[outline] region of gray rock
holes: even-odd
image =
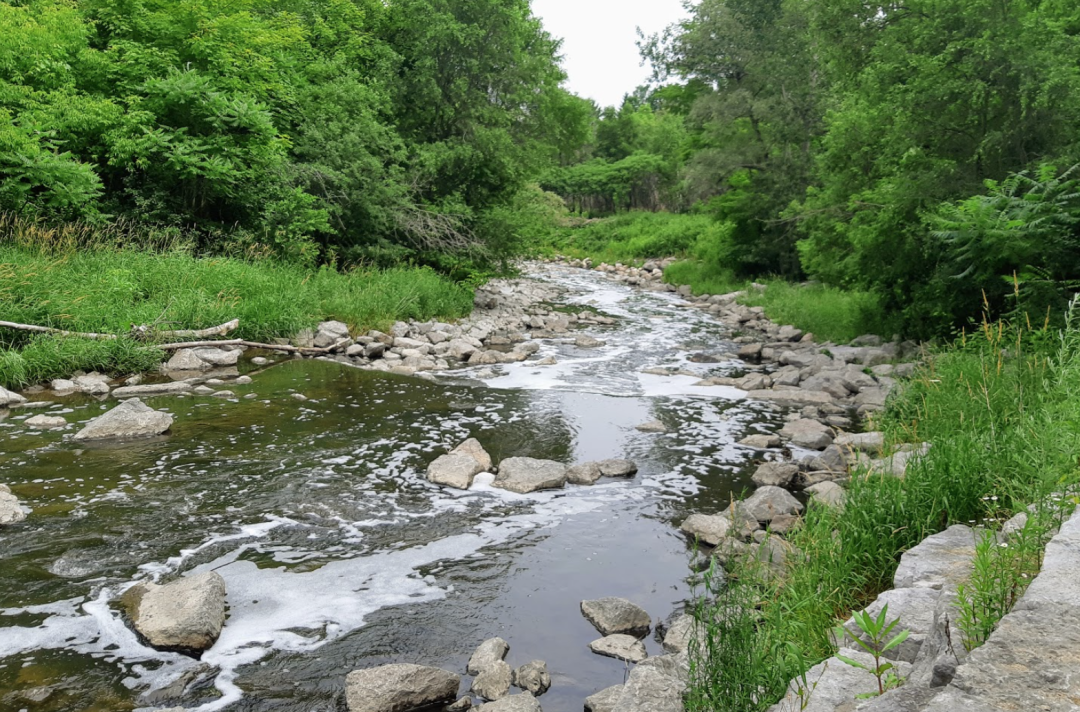
[[[901,556],[901,560],[894,577],[894,588],[926,587],[935,589],[954,588],[967,580],[972,572],[976,538],[974,530],[967,526],[957,524],[940,533],[927,538]]]
[[[490,668],[496,663],[504,660],[509,650],[509,644],[500,637],[493,637],[480,644],[470,658],[467,664],[467,672],[471,675],[477,675]]]
[[[608,459],[598,462],[599,468],[604,476],[617,477],[623,477],[632,476],[637,473],[638,469],[636,464],[630,460],[622,459]]]
[[[682,699],[687,687],[689,668],[685,654],[672,654],[649,658],[636,666],[631,672],[614,707],[614,712],[683,712]]]
[[[636,426],[636,430],[646,433],[658,433],[660,434],[668,432],[667,428],[663,423],[658,420],[654,420]]]
[[[784,536],[793,531],[802,523],[802,518],[796,515],[778,515],[772,519],[769,525],[769,531],[778,535]]]
[[[751,479],[757,486],[768,486],[787,487],[799,472],[799,467],[793,463],[775,462],[766,462],[757,468]]]
[[[640,637],[647,635],[651,627],[651,618],[645,610],[625,598],[615,597],[604,597],[604,598],[582,601],[580,607],[582,614],[602,635],[625,634]]]
[[[449,343],[449,349],[448,353],[454,358],[460,361],[468,361],[479,349],[479,347],[464,339],[452,339]]]
[[[80,392],[90,395],[104,395],[109,393],[110,389],[108,377],[97,373],[90,373],[73,379],[76,389]]]
[[[788,492],[780,487],[766,486],[758,489],[747,499],[739,504],[739,508],[760,522],[769,522],[776,516],[784,514],[797,514],[802,512],[805,507]]]
[[[64,396],[69,395],[77,391],[77,388],[72,380],[64,379],[55,379],[50,383],[50,387],[54,392],[56,396]]]
[[[824,450],[833,440],[833,436],[829,428],[814,420],[804,419],[799,419],[788,423],[781,429],[780,435],[798,446],[816,450]]]
[[[26,516],[16,496],[11,493],[7,485],[0,485],[0,526],[11,525],[25,520]]]
[[[476,695],[487,700],[497,700],[506,696],[509,692],[512,676],[512,671],[509,665],[503,660],[498,660],[490,663],[472,682],[471,689]]]
[[[542,708],[534,696],[528,692],[524,692],[519,694],[505,697],[497,701],[486,703],[477,708],[478,712],[542,712]],[[396,712],[396,710],[390,710],[386,712]],[[374,709],[370,712],[375,712]]]
[[[638,663],[648,657],[644,644],[638,639],[633,636],[624,634],[612,634],[593,641],[589,645],[590,650],[596,654],[633,663]]]
[[[734,536],[733,525],[730,516],[720,515],[708,515],[695,513],[689,516],[680,527],[682,531],[698,541],[713,547],[717,546],[722,542]]]
[[[808,683],[813,686],[812,690],[803,688],[799,679],[793,680],[785,699],[769,708],[768,712],[789,712],[792,708],[805,712],[836,712],[840,710],[853,711],[858,703],[855,696],[878,691],[876,678],[868,671],[848,665],[835,656],[810,668],[805,677]],[[873,657],[860,650],[841,648],[837,654],[857,661],[869,667],[873,667]],[[909,663],[898,663],[895,672],[899,677],[906,677],[911,667]],[[800,705],[800,698],[807,699],[806,706]]]
[[[351,671],[346,678],[346,701],[349,712],[409,712],[440,703],[447,703],[455,699],[460,683],[460,676],[438,668],[409,664],[392,664],[373,668]]]
[[[517,687],[528,691],[535,696],[541,696],[551,688],[551,678],[544,661],[534,660],[515,669],[513,673],[513,685]]]
[[[810,459],[809,463],[810,467],[813,471],[817,471],[830,472],[840,474],[846,474],[848,471],[848,463],[844,453],[843,449],[834,443],[830,445],[819,455]]]
[[[228,367],[237,365],[241,353],[241,349],[215,348],[208,347],[195,349],[194,353],[197,358],[211,367]]]
[[[806,491],[812,496],[813,500],[829,507],[843,509],[846,494],[844,489],[840,486],[833,482],[827,481],[806,487]]]
[[[464,712],[473,708],[473,704],[472,697],[466,696],[447,706],[444,712]]]
[[[593,485],[602,475],[598,462],[587,462],[574,465],[567,470],[567,479],[571,484],[586,485]]]
[[[756,361],[761,359],[763,345],[760,343],[752,343],[741,346],[737,354],[740,359],[750,361]]]
[[[67,426],[67,421],[62,417],[56,416],[38,415],[27,419],[25,422],[26,426],[37,429],[59,429]]]
[[[192,384],[182,381],[175,382],[146,385],[127,386],[118,388],[112,391],[112,395],[117,398],[121,398],[167,395],[172,395],[191,392],[193,388]]]
[[[590,336],[583,334],[579,334],[574,341],[574,345],[580,348],[597,348],[606,345],[606,342],[602,341]]]
[[[149,582],[138,585],[124,595],[127,600],[138,601],[131,607],[133,623],[136,629],[153,647],[167,650],[200,651],[210,648],[219,636],[226,619],[226,589],[224,579],[214,571],[185,577],[161,586]]]
[[[694,640],[701,640],[705,633],[704,628],[690,614],[682,614],[672,622],[665,635],[662,643],[664,650],[670,653],[679,653],[687,651]]]
[[[865,610],[876,618],[887,605],[887,621],[899,619],[894,635],[905,629],[910,631],[908,638],[897,647],[885,652],[882,656],[888,659],[914,663],[924,641],[933,627],[936,608],[943,592],[928,588],[899,588],[884,592]],[[849,618],[844,626],[853,642],[857,638],[868,643],[869,639],[858,627],[853,618]],[[955,644],[961,644],[958,637]]]
[[[606,688],[585,698],[584,707],[587,712],[614,712],[617,702],[623,691],[624,686],[620,684]]]
[[[479,464],[483,471],[492,471],[493,467],[492,459],[476,438],[469,438],[451,450],[451,454],[465,455],[473,458]]]
[[[168,432],[173,422],[173,415],[164,412],[154,410],[137,399],[132,399],[118,405],[106,413],[90,421],[84,428],[74,435],[75,440],[129,439],[155,436]]]
[[[794,389],[747,391],[747,398],[753,400],[761,400],[775,402],[783,404],[817,404],[821,405],[833,403],[833,397],[827,393],[813,390]]]
[[[348,326],[340,321],[327,321],[319,324],[313,339],[313,345],[318,348],[326,348],[350,337]]]
[[[493,484],[495,487],[522,494],[545,489],[558,489],[564,487],[567,480],[566,466],[559,462],[523,457],[514,457],[500,462],[498,475]]]
[[[427,478],[430,482],[459,489],[468,489],[472,484],[474,477],[485,469],[471,455],[450,453],[439,457],[430,464],[427,469]]]
[[[739,441],[739,444],[761,449],[774,448],[779,447],[781,443],[781,439],[777,435],[763,434],[755,434],[746,437]]]

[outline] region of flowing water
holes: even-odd
[[[583,350],[564,340],[545,341],[537,358],[553,355],[558,365],[515,364],[497,367],[499,376],[480,380],[474,368],[447,373],[434,382],[354,369],[331,362],[284,360],[258,372],[233,400],[168,396],[147,401],[177,416],[170,437],[130,444],[90,447],[55,433],[34,434],[21,425],[25,410],[0,421],[0,477],[33,511],[22,525],[0,531],[0,710],[116,710],[179,705],[201,710],[317,712],[343,709],[344,677],[353,669],[393,662],[430,664],[461,672],[477,643],[496,634],[510,642],[510,665],[545,659],[554,683],[541,702],[546,712],[578,712],[586,695],[624,680],[626,664],[590,653],[586,644],[599,636],[579,612],[580,600],[609,595],[629,598],[664,619],[689,599],[690,553],[677,525],[691,511],[715,512],[747,485],[753,452],[734,443],[749,433],[775,429],[783,413],[772,405],[744,401],[737,389],[694,387],[695,377],[646,375],[641,370],[664,365],[704,375],[737,374],[739,362],[693,356],[732,350],[724,327],[666,293],[640,292],[588,271],[537,266],[535,277],[556,282],[568,289],[560,307],[589,308],[616,318],[617,325],[587,330],[607,345]],[[214,569],[227,582],[229,616],[220,640],[198,660],[145,647],[127,626],[114,599],[134,582]],[[435,487],[422,477],[428,462],[470,435],[478,438],[495,458],[530,456],[568,462],[628,456],[641,467],[635,478],[522,496],[492,488],[486,475],[467,493]],[[71,398],[53,408],[75,423],[96,416],[108,406],[96,400]],[[182,699],[169,698],[168,684],[184,673],[201,679]],[[657,418],[669,426],[668,434],[640,434],[633,426]],[[650,655],[662,650],[650,637]]]

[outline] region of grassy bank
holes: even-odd
[[[994,528],[1033,502],[1048,501],[1048,494],[1079,482],[1075,453],[1080,447],[1080,332],[1075,328],[1062,333],[1025,330],[999,323],[967,337],[932,358],[921,373],[905,387],[878,420],[888,443],[931,442],[929,455],[909,467],[906,477],[854,475],[843,512],[811,505],[801,529],[788,538],[795,549],[785,578],[770,582],[749,571],[737,571],[725,586],[715,577],[696,611],[712,630],[708,644],[693,660],[693,683],[688,702],[689,710],[763,710],[782,696],[788,680],[797,677],[800,670],[834,654],[830,629],[890,586],[901,554],[929,535],[958,522]],[[1053,510],[1031,518],[1028,554],[992,545],[980,555],[1001,571],[985,582],[972,581],[970,594],[976,599],[1002,609],[997,592],[1021,589],[1030,580],[1032,557],[1039,557]]]
[[[607,218],[590,220],[559,229],[549,246],[545,246],[551,251],[577,258],[590,258],[595,262],[639,264],[650,258],[686,254],[700,238],[715,223],[709,216],[643,212],[630,212]]]
[[[356,330],[383,327],[399,319],[457,318],[470,313],[472,292],[429,269],[404,267],[395,269],[340,272],[330,269],[309,269],[269,260],[197,257],[185,251],[157,251],[105,244],[68,249],[46,244],[32,245],[10,239],[0,243],[0,313],[4,320],[76,331],[126,334],[132,325],[148,324],[161,329],[205,328],[239,317],[240,325],[234,336],[259,341],[289,336],[324,319],[343,320]],[[0,384],[9,387],[25,386],[83,369],[122,373],[143,370],[161,361],[162,352],[127,339],[106,341],[40,336],[0,329]]]

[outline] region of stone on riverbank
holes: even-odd
[[[346,678],[346,701],[349,712],[408,712],[441,703],[448,703],[455,700],[460,683],[460,676],[439,668],[410,664],[391,664],[373,668],[351,671]]]
[[[509,644],[500,637],[493,637],[481,643],[474,652],[467,663],[467,672],[471,675],[477,675],[492,667],[497,663],[504,660],[509,650]]]
[[[155,648],[188,652],[200,652],[211,647],[220,634],[226,618],[226,589],[224,579],[214,571],[185,577],[163,585],[148,582],[139,584],[124,594],[125,600],[130,601],[129,612],[136,630]]]
[[[192,384],[184,381],[164,383],[146,385],[126,386],[115,389],[112,393],[113,397],[120,398],[166,395],[172,395],[191,392],[193,388]]]
[[[613,634],[593,641],[589,645],[590,650],[596,654],[621,660],[632,663],[640,662],[648,657],[644,644],[634,636],[623,634]]]
[[[564,487],[567,479],[567,467],[559,462],[523,457],[516,457],[501,461],[498,475],[493,483],[494,487],[503,489],[521,494],[525,494],[544,489],[558,489]]]
[[[760,522],[768,522],[778,515],[802,513],[804,506],[787,491],[781,488],[773,486],[764,486],[756,490],[749,498],[738,504],[740,509]]]
[[[813,501],[819,502],[826,506],[834,508],[842,509],[844,505],[844,500],[846,495],[845,490],[834,482],[826,481],[807,487],[805,491],[813,497]]]
[[[534,660],[514,670],[512,681],[514,686],[528,691],[535,696],[541,696],[551,688],[551,678],[545,662],[540,660]]]
[[[680,530],[699,541],[713,547],[718,546],[721,542],[734,536],[732,520],[728,516],[721,514],[716,515],[692,514],[680,526]]]
[[[19,501],[16,496],[11,493],[10,488],[6,485],[0,484],[0,526],[4,526],[14,524],[25,520],[26,516],[20,505]]]
[[[13,405],[20,405],[26,402],[28,400],[21,395],[0,387],[0,407],[9,407]]]
[[[752,477],[752,481],[759,486],[768,486],[787,487],[799,472],[799,467],[793,463],[779,462],[767,462],[758,467]]]
[[[624,686],[620,684],[606,688],[585,698],[584,707],[587,712],[614,712],[617,702],[623,691]]]
[[[74,435],[75,440],[131,439],[156,436],[168,432],[173,422],[173,416],[168,413],[155,410],[144,404],[137,397],[119,404],[106,413],[90,421],[84,428]]]
[[[764,434],[754,434],[741,439],[738,444],[744,445],[750,447],[761,449],[775,448],[780,446],[781,440],[778,435]]]
[[[539,703],[531,693],[527,692],[522,693],[505,697],[497,701],[486,703],[477,708],[478,712],[543,712]],[[389,710],[385,712],[396,712],[396,710]],[[375,712],[374,708],[371,712]]]
[[[624,598],[616,597],[606,597],[598,599],[581,601],[580,607],[582,614],[602,635],[625,634],[640,637],[647,635],[651,627],[651,619],[648,613],[641,607]]]
[[[631,672],[614,707],[615,712],[683,712],[683,696],[686,690],[689,673],[689,667],[686,654],[670,654],[650,658],[637,665]]]
[[[798,419],[784,425],[780,432],[781,437],[788,439],[795,445],[814,450],[824,450],[833,440],[832,432],[828,427],[814,420],[806,419]]]
[[[497,700],[503,698],[509,693],[512,677],[512,671],[509,665],[503,660],[497,660],[489,663],[485,669],[476,676],[471,685],[471,690],[478,696],[488,700]]]
[[[804,707],[800,705],[801,680],[793,680],[784,700],[769,708],[768,712],[787,712],[793,706],[806,712],[835,712],[839,710],[854,710],[857,705],[856,695],[876,692],[878,685],[875,676],[866,670],[848,665],[837,657],[833,657],[812,667],[804,678],[815,685]],[[841,648],[837,654],[862,663],[869,669],[874,666],[873,658],[863,651]],[[897,663],[895,674],[902,678],[906,677],[911,668],[909,663]]]
[[[975,530],[965,525],[957,524],[935,535],[929,537],[903,554],[894,577],[894,588],[924,587],[934,589],[953,588],[966,581],[972,572],[976,538]]]
[[[680,653],[686,651],[695,637],[699,640],[703,640],[705,633],[704,627],[688,614],[681,614],[669,627],[663,639],[663,649],[670,653]]]
[[[842,433],[834,440],[835,444],[850,451],[857,452],[863,452],[872,455],[877,455],[884,449],[884,434],[881,432],[867,432],[865,433]]]
[[[451,453],[440,456],[427,467],[427,478],[430,482],[459,489],[469,489],[476,475],[485,470],[476,459],[469,455]]]

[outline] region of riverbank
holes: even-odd
[[[397,320],[456,319],[470,314],[473,303],[472,290],[429,269],[406,267],[384,270],[357,269],[345,273],[329,269],[307,269],[270,260],[246,260],[223,257],[196,257],[184,251],[160,252],[108,247],[55,250],[0,244],[0,297],[5,321],[84,332],[118,335],[117,339],[62,338],[0,328],[0,387],[19,388],[70,376],[77,371],[98,371],[112,375],[134,374],[154,369],[169,357],[152,343],[155,330],[203,329],[239,319],[239,326],[230,336],[261,342],[290,338],[324,320],[341,321],[355,332],[387,328]],[[130,338],[133,326],[147,326],[150,343]]]

